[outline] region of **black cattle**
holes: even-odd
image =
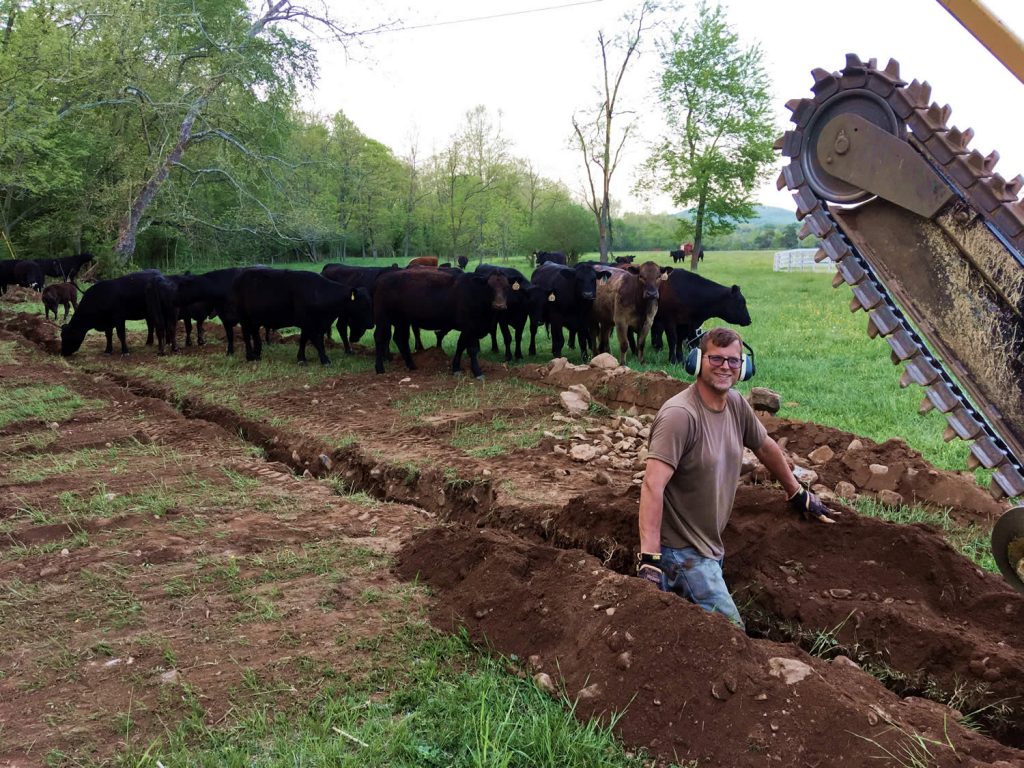
[[[115,329],[121,345],[122,356],[130,353],[125,338],[125,321],[147,319],[146,284],[161,273],[157,270],[145,270],[116,278],[97,282],[85,292],[71,320],[61,328],[61,355],[68,356],[74,354],[80,347],[89,330],[100,330],[106,333],[106,354],[113,354],[112,337]],[[151,337],[153,328],[147,320]]]
[[[178,290],[181,279],[186,276],[175,276],[169,277],[158,274],[151,278],[145,285],[145,292],[148,324],[155,331],[159,356],[165,356],[165,344],[174,352],[178,351],[176,340],[176,327],[179,314],[178,303]]]
[[[464,271],[468,264],[468,258],[465,256],[458,256],[456,262],[458,268]]]
[[[6,293],[8,285],[15,284],[14,269],[19,262],[13,259],[8,260],[0,260],[0,295]]]
[[[751,321],[744,297],[738,285],[727,286],[719,284],[690,271],[677,269],[671,272],[666,280],[659,284],[659,302],[652,332],[652,347],[661,349],[660,334],[662,329],[667,333],[669,349],[669,363],[681,362],[684,356],[683,343],[695,334],[697,328],[714,316],[734,325],[745,326],[750,325]]]
[[[38,263],[32,260],[23,260],[18,262],[14,265],[13,272],[14,282],[23,287],[31,288],[37,291],[42,290],[45,279],[43,270]]]
[[[546,263],[551,263],[561,265],[566,265],[566,258],[564,253],[560,252],[535,251],[533,255],[535,266],[538,267]]]
[[[44,315],[48,320],[50,311],[52,311],[56,322],[58,306],[64,306],[64,320],[67,319],[71,306],[77,311],[78,303],[77,299],[78,291],[77,286],[70,282],[50,284],[43,289],[41,298],[44,306]]]
[[[579,264],[574,267],[547,264],[535,269],[531,277],[531,282],[540,288],[543,295],[543,321],[550,326],[553,358],[560,357],[564,343],[563,328],[575,333],[578,339],[582,360],[589,357],[591,316],[597,288],[598,273],[592,265]],[[530,355],[536,355],[535,339],[538,323],[531,319],[531,339],[529,351]]]
[[[262,352],[261,327],[276,329],[284,327],[299,327],[300,335],[297,362],[306,364],[305,351],[307,343],[312,343],[323,365],[331,363],[324,350],[324,336],[336,320],[343,317],[346,323],[366,328],[371,321],[371,299],[365,288],[348,287],[311,272],[258,267],[245,270],[236,279],[232,288],[233,301],[241,325],[247,360],[259,360]]]
[[[232,287],[236,278],[248,268],[235,267],[215,270],[199,275],[186,275],[176,276],[178,287],[177,301],[181,316],[185,319],[186,337],[190,334],[190,321],[195,318],[197,325],[197,339],[201,345],[205,340],[203,326],[204,319],[216,314],[223,324],[227,345],[227,354],[234,354],[234,329],[239,321],[237,312],[233,302]]]
[[[680,249],[681,250],[671,250],[669,254],[675,264],[676,263],[685,260],[686,255],[687,255],[685,251]]]
[[[617,265],[631,264],[634,263],[635,255],[629,255],[625,256],[616,256],[614,259],[614,263]]]
[[[86,251],[72,256],[57,258],[43,258],[34,260],[41,268],[45,276],[55,277],[65,281],[73,281],[84,266],[94,260],[94,255]]]
[[[367,289],[372,300],[378,278],[382,275],[399,270],[398,266],[380,267],[366,267],[350,266],[332,263],[325,265],[321,272],[324,277],[350,287]],[[357,343],[362,335],[371,325],[364,328],[352,328],[339,320],[337,328],[343,344],[348,348],[350,343]]]
[[[376,359],[375,368],[377,373],[384,373],[384,361],[391,339],[393,325],[395,342],[408,369],[415,370],[409,346],[409,334],[412,326],[438,331],[457,330],[459,334],[451,364],[452,373],[460,372],[463,351],[469,354],[471,371],[477,379],[484,375],[478,363],[479,339],[490,332],[501,313],[507,310],[510,285],[507,277],[496,271],[484,274],[419,269],[397,271],[383,275],[378,279],[374,299],[374,310]]]
[[[502,332],[506,361],[511,362],[514,358],[511,349],[512,331],[515,335],[515,350],[514,359],[522,360],[523,356],[521,346],[523,334],[527,321],[532,319],[539,324],[543,322],[543,292],[535,286],[520,272],[513,268],[495,266],[481,263],[475,268],[475,273],[484,275],[497,272],[505,276],[509,281],[510,289],[506,311],[499,316],[497,326],[491,330],[492,352],[498,352],[496,333],[499,327]]]

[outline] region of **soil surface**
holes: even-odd
[[[579,717],[620,715],[615,729],[627,744],[648,749],[662,764],[819,766],[913,764],[893,757],[924,749],[930,766],[1024,766],[1024,597],[956,552],[934,525],[899,525],[859,514],[829,494],[841,480],[863,495],[897,492],[904,501],[948,510],[951,520],[984,533],[1003,509],[965,473],[938,471],[900,440],[878,444],[825,426],[761,417],[796,465],[810,472],[841,514],[833,527],[800,521],[755,464],[745,471],[726,538],[726,575],[748,624],[747,633],[632,576],[645,427],[661,402],[685,384],[666,375],[564,364],[507,366],[484,360],[485,382],[452,377],[439,350],[420,353],[413,373],[395,361],[375,376],[368,349],[356,347],[366,366],[346,373],[298,369],[248,382],[270,364],[239,365],[237,380],[211,382],[206,373],[224,358],[219,325],[209,329],[210,344],[162,360],[133,333],[134,355],[104,357],[102,334],[90,333],[82,349],[68,361],[56,355],[55,324],[8,308],[16,293],[0,302],[0,385],[7,392],[59,385],[75,403],[66,417],[48,421],[27,415],[0,427],[0,509],[4,554],[0,559],[0,765],[42,765],[56,753],[104,759],[124,745],[124,712],[131,712],[131,742],[146,745],[199,706],[210,726],[231,722],[229,699],[303,701],[318,690],[327,664],[334,674],[365,675],[374,639],[411,594],[444,632],[464,627],[481,646],[518,660],[517,672],[575,700]],[[599,405],[572,417],[560,406],[560,393],[581,383]],[[326,561],[355,563],[342,580],[322,578]],[[417,579],[430,585],[431,597],[406,585]]]

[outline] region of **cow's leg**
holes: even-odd
[[[466,348],[466,332],[461,332],[458,336],[455,349],[451,363],[451,372],[456,375],[461,375],[461,360],[463,352]]]
[[[64,311],[63,321],[66,322],[70,311],[70,307],[71,301],[67,301],[63,303]],[[56,321],[57,312],[55,308],[54,311],[54,321]]]
[[[515,340],[515,360],[523,360],[522,347],[521,349],[523,334],[524,334],[525,320],[511,327],[514,329]]]
[[[394,337],[395,343],[406,365],[408,370],[416,370],[416,366],[412,358],[409,344],[410,326],[408,323],[399,323],[394,325]]]
[[[577,333],[575,329],[569,327],[568,332],[568,338],[567,345],[569,349],[575,349],[576,345]]]
[[[391,325],[386,322],[377,321],[374,332],[375,350],[375,371],[378,375],[384,373],[384,359],[386,354],[389,354],[389,347],[391,339]]]
[[[300,336],[297,357],[297,363],[301,365],[306,365],[307,361],[305,355],[305,350],[307,342],[310,338],[305,328],[300,327]]]
[[[204,318],[197,318],[195,322],[196,332],[196,344],[199,346],[205,346],[205,339]]]
[[[151,319],[147,317],[146,319],[147,331],[147,339],[145,343],[146,346],[153,346],[154,342],[154,337],[155,329]]]
[[[551,329],[552,351],[552,357],[557,358],[562,356],[562,349],[564,345],[564,338],[562,326],[553,322],[550,327]]]
[[[466,346],[470,361],[470,366],[474,376],[477,379],[484,379],[484,374],[479,364],[478,357],[480,347],[479,340],[474,334],[470,334],[470,338]]]
[[[113,327],[109,327],[104,330],[106,338],[106,346],[103,354],[112,355],[113,351],[113,346],[112,342],[113,334]]]
[[[222,319],[227,345],[226,355],[234,355],[234,329],[236,324],[235,322],[225,321]],[[247,345],[247,360],[251,358],[248,357],[249,348]],[[244,327],[242,332],[244,338]]]
[[[593,340],[591,339],[589,329],[585,327],[577,332],[581,362],[586,363],[589,359],[593,349]]]
[[[491,353],[497,353],[498,351],[497,337],[498,323],[496,323],[494,327],[492,327],[490,331],[491,345]]]
[[[415,341],[415,349],[418,353],[424,351],[424,347],[421,340],[420,330],[417,326],[412,326],[412,331]],[[398,333],[398,329],[396,326],[395,332],[396,344],[397,342]]]
[[[630,346],[629,341],[627,324],[623,321],[616,322],[616,333],[619,349],[619,364],[624,366],[626,358],[626,353]],[[634,354],[635,356],[635,347]]]
[[[678,331],[677,326],[673,323],[669,323],[665,325],[666,339],[666,343],[668,347],[669,355],[669,363],[676,363],[680,362],[678,351]]]
[[[330,323],[328,323],[326,328],[318,327],[313,330],[309,335],[309,339],[318,353],[319,360],[322,365],[326,366],[332,364],[325,350],[325,335],[330,333]]]
[[[242,338],[245,349],[245,356],[247,361],[251,361],[255,359],[253,353],[251,336],[249,332],[249,327],[244,322],[241,326],[241,330]]]
[[[531,318],[529,322],[530,326],[530,335],[531,333],[530,343],[528,349],[528,353],[531,357],[537,355],[536,348],[536,336],[539,325],[540,324]]]
[[[185,347],[192,347],[192,320],[188,315],[184,315],[183,320],[185,331]],[[197,328],[200,321],[197,320]]]
[[[121,347],[121,353],[123,357],[131,354],[126,341],[126,335],[125,320],[119,320],[116,325],[116,331]]]
[[[503,320],[499,323],[501,329],[505,352],[505,358],[506,362],[512,362],[513,358],[512,353],[512,332],[507,321]]]
[[[676,357],[677,362],[682,362],[686,356],[684,349],[688,341],[688,332],[685,326],[678,326],[676,336],[677,340]]]
[[[346,354],[354,354],[354,351],[351,345],[348,332],[348,326],[340,317],[337,321],[336,326]],[[330,329],[328,326],[328,333]]]

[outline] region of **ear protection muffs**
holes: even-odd
[[[741,341],[742,345],[747,351],[742,354],[739,381],[749,381],[755,374],[755,368],[754,351],[745,341]],[[684,368],[687,373],[696,377],[699,373],[702,360],[702,353],[699,346],[700,335],[694,341],[684,363]]]

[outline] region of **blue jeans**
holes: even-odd
[[[719,612],[743,630],[744,623],[724,581],[721,561],[705,557],[692,547],[680,548],[672,548],[663,546],[661,551],[662,555],[661,567],[664,572],[662,590],[676,593],[709,612]]]

